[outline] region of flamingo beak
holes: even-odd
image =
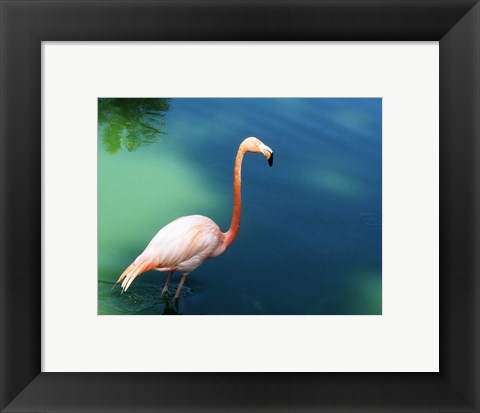
[[[273,150],[267,146],[263,144],[260,147],[261,152],[262,152],[267,159],[268,162],[270,166],[270,168],[273,164]]]
[[[273,163],[273,151],[270,155],[270,157],[268,159],[269,166],[272,167]]]

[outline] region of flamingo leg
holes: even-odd
[[[168,287],[171,280],[172,276],[174,272],[175,271],[170,271],[169,276],[168,276],[165,284],[161,294],[162,296],[168,291]]]
[[[178,287],[174,298],[177,299],[178,299],[182,288],[186,278],[188,274],[183,274],[180,282]]]

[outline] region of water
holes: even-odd
[[[381,133],[382,99],[141,99],[120,101],[100,100],[98,163],[98,314],[259,314],[325,315],[332,314],[381,314],[382,302],[382,208],[382,150]],[[263,156],[250,153],[245,156],[242,171],[242,224],[237,239],[223,255],[207,261],[188,276],[178,303],[172,298],[181,275],[175,273],[168,297],[159,296],[168,274],[150,271],[137,278],[122,296],[118,287],[112,291],[111,287],[121,273],[142,251],[159,229],[179,216],[197,214],[209,216],[226,232],[230,223],[233,200],[233,164],[239,144],[246,136],[256,136],[274,150],[274,164],[271,169]]]

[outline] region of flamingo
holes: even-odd
[[[241,168],[244,155],[248,152],[263,154],[271,167],[273,163],[273,150],[254,137],[248,137],[240,145],[236,157],[234,167],[234,201],[232,219],[228,231],[222,232],[217,224],[206,216],[197,215],[183,216],[166,225],[157,233],[144,250],[123,272],[115,283],[114,287],[121,281],[122,293],[126,292],[136,277],[149,270],[155,270],[169,273],[162,292],[162,296],[166,293],[173,274],[178,271],[182,274],[174,299],[178,299],[187,275],[201,265],[206,259],[216,257],[223,253],[234,241],[239,231],[241,216]]]

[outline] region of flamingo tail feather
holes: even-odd
[[[135,265],[135,263],[133,263],[129,265],[123,272],[113,286],[112,289],[113,290],[118,283],[126,277],[126,276],[132,269]]]
[[[135,278],[142,273],[151,269],[154,267],[150,261],[144,258],[141,258],[136,260],[136,261],[126,268],[124,272],[120,276],[112,288],[116,286],[119,282],[123,280],[121,285],[122,289],[121,293],[125,292],[129,287]]]

